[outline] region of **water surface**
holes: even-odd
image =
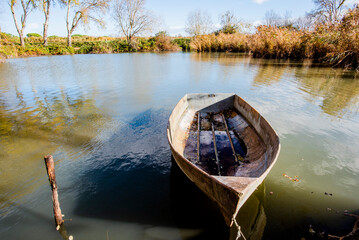
[[[230,92],[238,94],[253,106],[269,121],[280,137],[282,148],[278,161],[264,182],[242,208],[237,218],[247,239],[317,238],[309,233],[309,224],[317,232],[343,235],[351,231],[355,220],[343,214],[345,210],[358,213],[359,203],[359,116],[359,81],[352,72],[301,63],[254,59],[238,54],[213,54],[179,53],[163,54],[143,53],[139,54],[123,54],[55,56],[7,60],[0,68],[0,239],[63,239],[54,229],[50,189],[42,157],[48,153],[54,155],[61,206],[68,233],[78,239],[235,239],[235,228],[228,229],[215,205],[190,182],[172,161],[165,130],[170,112],[181,97],[187,93],[200,93]],[[289,177],[296,178],[300,181],[291,181]]]

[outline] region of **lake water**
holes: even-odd
[[[57,56],[11,59],[0,66],[0,239],[63,239],[55,229],[52,210],[51,194],[43,159],[46,154],[54,155],[61,207],[64,215],[67,234],[79,239],[236,239],[236,228],[227,228],[217,207],[183,175],[172,159],[166,136],[167,120],[175,104],[187,93],[205,93],[228,92],[238,94],[254,107],[269,121],[280,137],[282,148],[278,161],[264,182],[240,210],[237,219],[247,239],[320,239],[318,233],[344,235],[352,230],[355,218],[343,215],[345,211],[358,214],[359,204],[359,81],[353,72],[302,63],[254,59],[238,54],[213,54],[179,53],[160,54],[150,53],[128,54]],[[309,234],[310,226],[316,233]],[[296,178],[300,181],[291,181],[289,177]]]

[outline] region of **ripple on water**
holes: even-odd
[[[12,59],[0,66],[0,182],[0,238],[9,239],[21,238],[38,239],[38,235],[56,238],[53,234],[49,189],[42,159],[45,154],[52,153],[55,157],[61,202],[67,217],[73,218],[68,227],[80,239],[98,239],[107,235],[105,229],[110,229],[109,236],[157,236],[177,236],[171,229],[176,229],[185,240],[187,235],[227,238],[228,232],[220,214],[207,198],[171,164],[171,157],[166,135],[167,120],[172,108],[184,94],[196,92],[234,92],[250,103],[270,122],[281,138],[282,150],[277,163],[266,180],[264,187],[275,194],[262,196],[258,204],[262,207],[267,224],[263,236],[268,239],[277,237],[277,231],[284,237],[295,238],[307,237],[309,224],[317,224],[338,232],[351,229],[337,222],[348,222],[325,209],[330,208],[340,211],[357,209],[358,204],[359,144],[357,140],[359,133],[359,83],[349,72],[321,67],[309,67],[307,63],[293,63],[249,58],[240,54],[201,54],[191,53],[149,54],[121,54],[58,56],[18,59]],[[283,176],[283,172],[292,177],[297,175],[300,181],[292,182]],[[325,191],[333,193],[332,197],[324,195]]]

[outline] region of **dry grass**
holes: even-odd
[[[156,36],[154,40],[155,40],[155,49],[158,51],[180,51],[181,49],[178,45],[173,42],[171,37],[163,35],[158,35],[160,36]]]
[[[220,33],[217,35],[213,34],[207,35],[203,35],[197,36],[192,39],[190,43],[190,49],[194,51],[200,51],[198,52],[207,51],[215,51],[222,52],[226,51],[235,52],[242,52],[246,51],[248,43],[248,36],[238,33],[232,34],[228,34]]]
[[[310,31],[299,30],[292,27],[283,27],[261,26],[257,27],[256,32],[252,34],[227,34],[221,33],[217,35],[213,34],[193,37],[190,43],[190,50],[199,52],[212,51],[244,52],[251,53],[253,57],[270,58],[301,59],[311,59],[317,62],[329,63],[334,67],[341,67],[359,70],[359,4],[357,6],[349,10],[340,23],[334,26],[322,25],[317,25],[314,30]]]
[[[7,34],[0,33],[0,58],[9,57],[42,55],[84,53],[112,53],[138,51],[171,51],[188,50],[200,52],[210,51],[221,52],[244,52],[251,53],[254,57],[271,58],[310,59],[320,62],[330,63],[335,67],[339,67],[359,69],[359,4],[357,6],[349,10],[340,23],[335,26],[317,25],[314,30],[310,31],[299,30],[292,27],[283,27],[261,26],[257,27],[256,32],[252,34],[243,34],[239,33],[229,34],[222,33],[216,34],[202,35],[191,38],[177,38],[170,37],[164,34],[146,38],[135,38],[129,45],[124,38],[102,37],[95,37],[80,35],[72,36],[73,48],[66,46],[67,38],[63,37],[53,36],[49,36],[49,46],[46,47],[42,46],[42,37],[30,37],[26,38],[26,48],[21,48],[18,43],[18,37]]]
[[[327,56],[330,62],[335,66],[347,68],[353,68],[359,70],[359,3],[356,7],[348,11],[348,12],[339,25],[332,31],[328,30],[333,34],[331,39],[334,46],[335,44],[334,50],[328,53]]]
[[[304,36],[304,32],[291,28],[283,28],[268,26],[259,26],[256,33],[250,36],[248,47],[253,54],[254,57],[275,58],[289,58],[298,59],[304,57],[304,50],[305,46],[301,43]]]

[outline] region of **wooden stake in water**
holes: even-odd
[[[44,157],[45,163],[50,184],[52,191],[52,196],[53,206],[54,216],[56,224],[56,229],[58,230],[61,225],[63,224],[64,220],[62,219],[62,215],[58,198],[57,186],[55,172],[54,163],[52,155],[48,155]]]

